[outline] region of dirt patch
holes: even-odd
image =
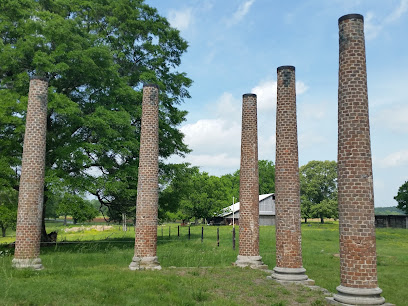
[[[101,222],[105,222],[107,221],[103,218],[95,218],[91,221],[94,222],[98,222],[103,223]]]
[[[66,228],[65,227],[64,232],[79,232],[83,231],[90,230],[102,231],[109,230],[113,229],[113,226],[97,225],[92,225],[94,226],[83,227],[85,226],[78,227]]]
[[[253,283],[257,285],[264,284],[265,283],[265,279],[262,278],[262,279],[257,278],[253,280]]]

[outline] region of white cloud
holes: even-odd
[[[299,95],[300,95],[306,92],[309,88],[305,83],[301,81],[297,81],[296,84],[296,94]]]
[[[221,175],[227,173],[231,173],[239,168],[240,162],[240,143],[241,129],[240,122],[219,118],[215,119],[206,119],[200,120],[192,124],[187,124],[180,129],[185,135],[184,142],[194,151],[187,155],[183,162],[188,162],[195,166],[199,166],[202,171],[206,171],[213,175]],[[220,101],[228,101],[228,99],[220,99]],[[224,94],[226,98],[230,94]]]
[[[192,8],[186,8],[182,10],[175,10],[173,9],[169,11],[168,16],[168,20],[170,23],[172,27],[176,28],[181,31],[185,31],[189,28],[193,21],[193,15]]]
[[[239,168],[240,162],[241,126],[241,114],[242,100],[235,97],[229,92],[224,92],[216,101],[212,106],[214,117],[200,120],[193,123],[184,125],[181,130],[184,135],[184,142],[192,149],[192,153],[188,154],[185,159],[181,160],[177,157],[172,158],[172,162],[188,162],[195,166],[200,166],[202,171],[206,171],[213,175],[221,175],[227,173],[231,173]]]
[[[241,101],[235,98],[234,98],[232,94],[225,91],[217,101],[216,106],[216,114],[218,118],[223,118],[229,121],[236,121],[240,120],[241,114],[241,105],[242,107]]]
[[[234,25],[240,22],[248,13],[252,5],[255,1],[256,0],[249,0],[240,4],[238,8],[233,15],[227,22],[227,25],[230,26]]]
[[[200,166],[204,166],[207,168],[217,167],[222,168],[233,168],[238,169],[240,164],[240,156],[232,156],[232,157],[225,153],[219,154],[206,154],[190,155],[186,158],[188,162],[194,165]]]
[[[261,81],[258,85],[252,88],[251,92],[256,94],[257,96],[258,110],[272,110],[276,109],[277,87],[277,81],[271,80],[264,80],[266,81]],[[296,95],[300,95],[308,90],[308,86],[306,86],[304,82],[300,81],[296,81]]]
[[[252,88],[251,92],[257,95],[257,99],[258,107],[259,110],[271,110],[276,109],[277,86],[277,82],[272,80],[267,80],[265,81],[261,81],[258,85],[253,88]]]
[[[184,142],[192,149],[192,153],[188,154],[183,161],[202,168],[202,171],[207,171],[211,174],[216,175],[231,173],[239,168],[240,159],[242,97],[237,97],[228,92],[224,92],[216,101],[213,106],[214,112],[214,118],[202,119],[190,124],[185,125],[180,129],[184,135]],[[277,83],[273,80],[260,81],[250,92],[257,94],[258,108],[258,139],[259,159],[274,160],[276,143],[274,113],[267,112],[276,108],[276,97]],[[296,82],[297,89],[300,94],[304,93],[308,88],[303,82]]]
[[[341,8],[342,11],[346,12],[350,12],[354,11],[360,6],[362,1],[360,0],[331,0],[331,1],[327,3],[330,3],[331,7],[333,6],[337,8]]]
[[[299,121],[303,121],[302,122],[306,119],[318,120],[322,119],[326,116],[327,110],[327,103],[302,103],[298,108],[298,113]]]
[[[286,24],[292,24],[295,19],[295,14],[292,12],[290,12],[284,15],[284,20]]]
[[[264,131],[258,131],[259,135],[258,144],[258,157],[261,161],[261,159],[266,160],[275,160],[276,137],[275,133],[275,129],[268,129],[265,133],[261,133]],[[272,132],[274,134],[269,134]]]
[[[91,167],[87,169],[83,172],[85,173],[95,178],[96,178],[103,175],[103,172],[97,167]]]
[[[376,112],[376,114],[373,119],[373,123],[377,126],[386,127],[395,132],[400,133],[408,133],[408,106],[404,105],[405,106],[397,106],[391,109],[381,110]]]
[[[381,168],[407,166],[408,164],[408,150],[404,150],[400,151],[394,152],[386,156],[385,158],[377,160],[376,161]]]
[[[198,8],[202,11],[210,11],[214,6],[214,2],[213,0],[209,1],[211,0],[207,0],[205,1],[199,2],[200,7]]]
[[[374,185],[374,190],[376,191],[380,190],[384,190],[386,187],[386,185],[384,181],[380,179],[376,179],[375,176],[373,181]]]
[[[391,24],[395,22],[403,16],[408,10],[408,0],[401,0],[399,6],[388,15],[385,17],[383,22],[376,21],[376,15],[371,11],[367,12],[364,23],[365,25],[365,39],[370,40],[376,38],[386,25]]]
[[[206,65],[212,64],[213,61],[217,53],[216,49],[213,49],[207,53],[204,58],[204,61]]]
[[[401,0],[400,3],[400,5],[389,15],[387,17],[385,21],[385,22],[389,23],[394,22],[400,18],[408,9],[408,0]]]
[[[364,26],[365,37],[368,41],[369,40],[376,38],[382,29],[383,27],[384,26],[380,24],[375,21],[375,16],[373,12],[367,12],[366,17],[365,15]]]
[[[314,132],[309,131],[307,132],[302,133],[298,136],[299,140],[299,149],[305,149],[326,143],[327,143],[327,139],[318,133],[314,133]]]
[[[224,120],[225,119],[205,119],[197,121],[196,123],[184,125],[181,129],[185,136],[184,140],[189,146],[193,150],[193,154],[209,154],[219,152],[230,152],[239,149],[240,141],[240,126],[237,122]]]

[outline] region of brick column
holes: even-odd
[[[23,151],[21,175],[20,179],[16,235],[15,254],[12,263],[13,267],[20,268],[27,268],[42,269],[41,259],[39,257],[40,251],[41,229],[42,221],[44,186],[46,141],[47,115],[48,85],[48,80],[40,77],[32,77],[30,81]]]
[[[273,270],[272,278],[281,281],[287,281],[292,282],[309,280],[302,265],[301,233],[300,198],[297,128],[296,105],[295,67],[291,66],[282,66],[277,68],[277,104],[276,127],[276,161],[275,194],[276,216],[276,266]]]
[[[257,96],[254,94],[243,94],[242,115],[241,153],[240,178],[240,200],[239,223],[239,254],[235,263],[236,266],[243,267],[250,266],[256,268],[267,268],[263,264],[259,255],[259,186],[258,163],[257,115]]]
[[[337,287],[338,293],[333,297],[336,301],[347,304],[358,305],[363,304],[376,305],[384,303],[384,299],[379,295],[382,291],[377,285],[376,252],[373,184],[368,105],[364,29],[363,16],[356,14],[342,16],[338,21],[339,27],[339,77],[338,100],[338,193],[340,236],[340,261],[341,285]]]
[[[153,270],[159,270],[161,267],[156,257],[157,239],[158,209],[158,165],[159,143],[158,133],[159,129],[158,106],[159,100],[158,93],[158,86],[150,84],[143,87],[142,117],[140,143],[137,196],[136,211],[135,244],[135,252],[131,263],[129,266],[130,270],[142,270],[146,269]]]

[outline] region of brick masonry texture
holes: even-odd
[[[258,156],[257,121],[257,98],[255,94],[243,94],[242,115],[241,155],[240,174],[240,191],[239,250],[239,255],[244,256],[259,256],[259,195]]]
[[[34,259],[38,257],[40,252],[40,243],[44,186],[45,164],[47,117],[48,81],[45,79],[37,78],[33,77],[30,82],[25,132],[24,139],[23,153],[19,192],[17,225],[16,230],[15,259]]]
[[[277,104],[276,127],[276,168],[275,189],[276,221],[276,266],[282,268],[301,268],[302,266],[300,203],[300,191],[299,174],[296,106],[295,69],[293,66],[282,66],[277,69]]]
[[[158,110],[159,94],[157,85],[145,85],[143,89],[142,115],[139,162],[136,214],[135,243],[135,256],[142,258],[145,257],[156,257],[157,239],[158,205],[158,164],[159,144],[158,133],[159,129]]]
[[[340,252],[341,282],[342,286],[357,288],[377,288],[377,282],[375,228],[372,165],[371,153],[367,88],[364,28],[364,23],[362,15],[347,15],[339,19],[339,77],[338,100],[338,193],[340,236]]]

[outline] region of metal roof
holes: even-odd
[[[240,209],[240,202],[238,202],[234,204],[224,208],[222,213],[217,216],[222,217],[232,214],[232,212],[237,213]],[[273,193],[269,194],[267,194],[259,195],[259,202],[275,194]]]

